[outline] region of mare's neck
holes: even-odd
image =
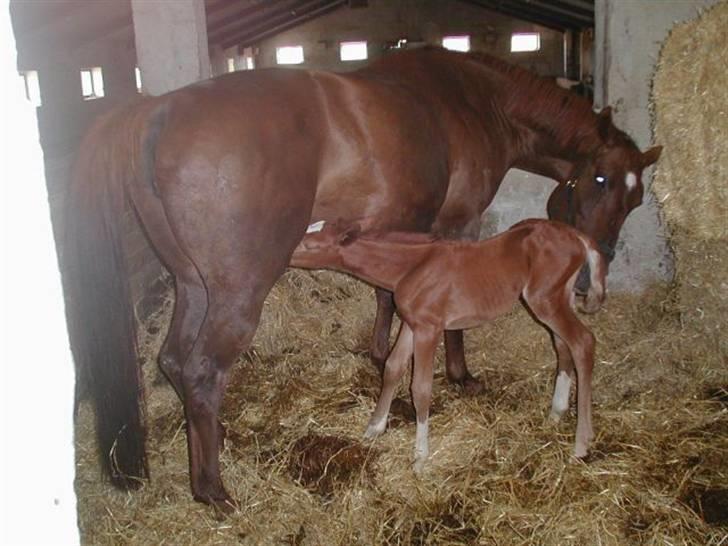
[[[473,54],[470,59],[478,68],[479,76],[486,85],[479,85],[484,94],[480,101],[486,105],[494,104],[511,130],[511,166],[549,177],[564,182],[575,175],[576,166],[603,143],[598,128],[598,119],[588,100],[558,86],[549,79],[539,77],[527,71],[486,55]]]
[[[375,286],[393,291],[401,279],[419,263],[432,250],[428,244],[361,238],[339,249],[341,261],[336,268],[340,270],[351,274]]]

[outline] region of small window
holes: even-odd
[[[300,64],[304,62],[304,54],[302,46],[285,46],[276,48],[276,56],[277,64]]]
[[[254,59],[252,56],[246,56],[245,58],[244,56],[244,61],[245,69],[247,70],[251,70],[255,68],[255,64]]]
[[[227,71],[229,72],[233,72],[236,70],[235,63],[235,59],[233,58],[227,58]]]
[[[103,74],[101,66],[87,69],[81,70],[81,76],[82,92],[84,100],[90,100],[102,97],[104,96]]]
[[[540,34],[536,33],[518,33],[511,36],[511,52],[521,52],[538,51],[540,48]]]
[[[448,36],[443,38],[442,43],[443,47],[450,50],[458,51],[462,52],[466,52],[470,51],[470,37],[466,35],[462,36]]]
[[[340,59],[343,61],[351,61],[364,60],[368,58],[367,41],[353,41],[351,42],[341,42],[340,47]]]
[[[141,93],[142,91],[142,87],[141,72],[139,68],[140,67],[135,67],[135,80],[137,92]]]
[[[41,100],[39,83],[38,72],[34,70],[27,71],[24,71],[19,74],[23,77],[26,97],[35,107],[41,106]]]

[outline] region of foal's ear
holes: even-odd
[[[659,159],[662,150],[662,146],[654,146],[642,154],[642,163],[643,169],[655,163]]]

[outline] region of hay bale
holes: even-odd
[[[720,353],[726,354],[726,337],[722,331],[728,309],[728,243],[728,74],[725,69],[728,63],[728,2],[724,1],[703,12],[697,19],[674,26],[663,47],[654,80],[652,101],[656,140],[665,146],[652,186],[660,202],[671,233],[671,241],[676,257],[676,303],[686,325],[697,332],[710,336],[720,347]]]

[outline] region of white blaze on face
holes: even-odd
[[[637,182],[637,178],[635,173],[631,172],[628,172],[625,179],[625,184],[626,186],[628,191],[632,190],[636,186]]]
[[[314,233],[318,232],[322,230],[326,222],[322,220],[311,224],[307,227],[306,233],[308,234],[310,233]]]

